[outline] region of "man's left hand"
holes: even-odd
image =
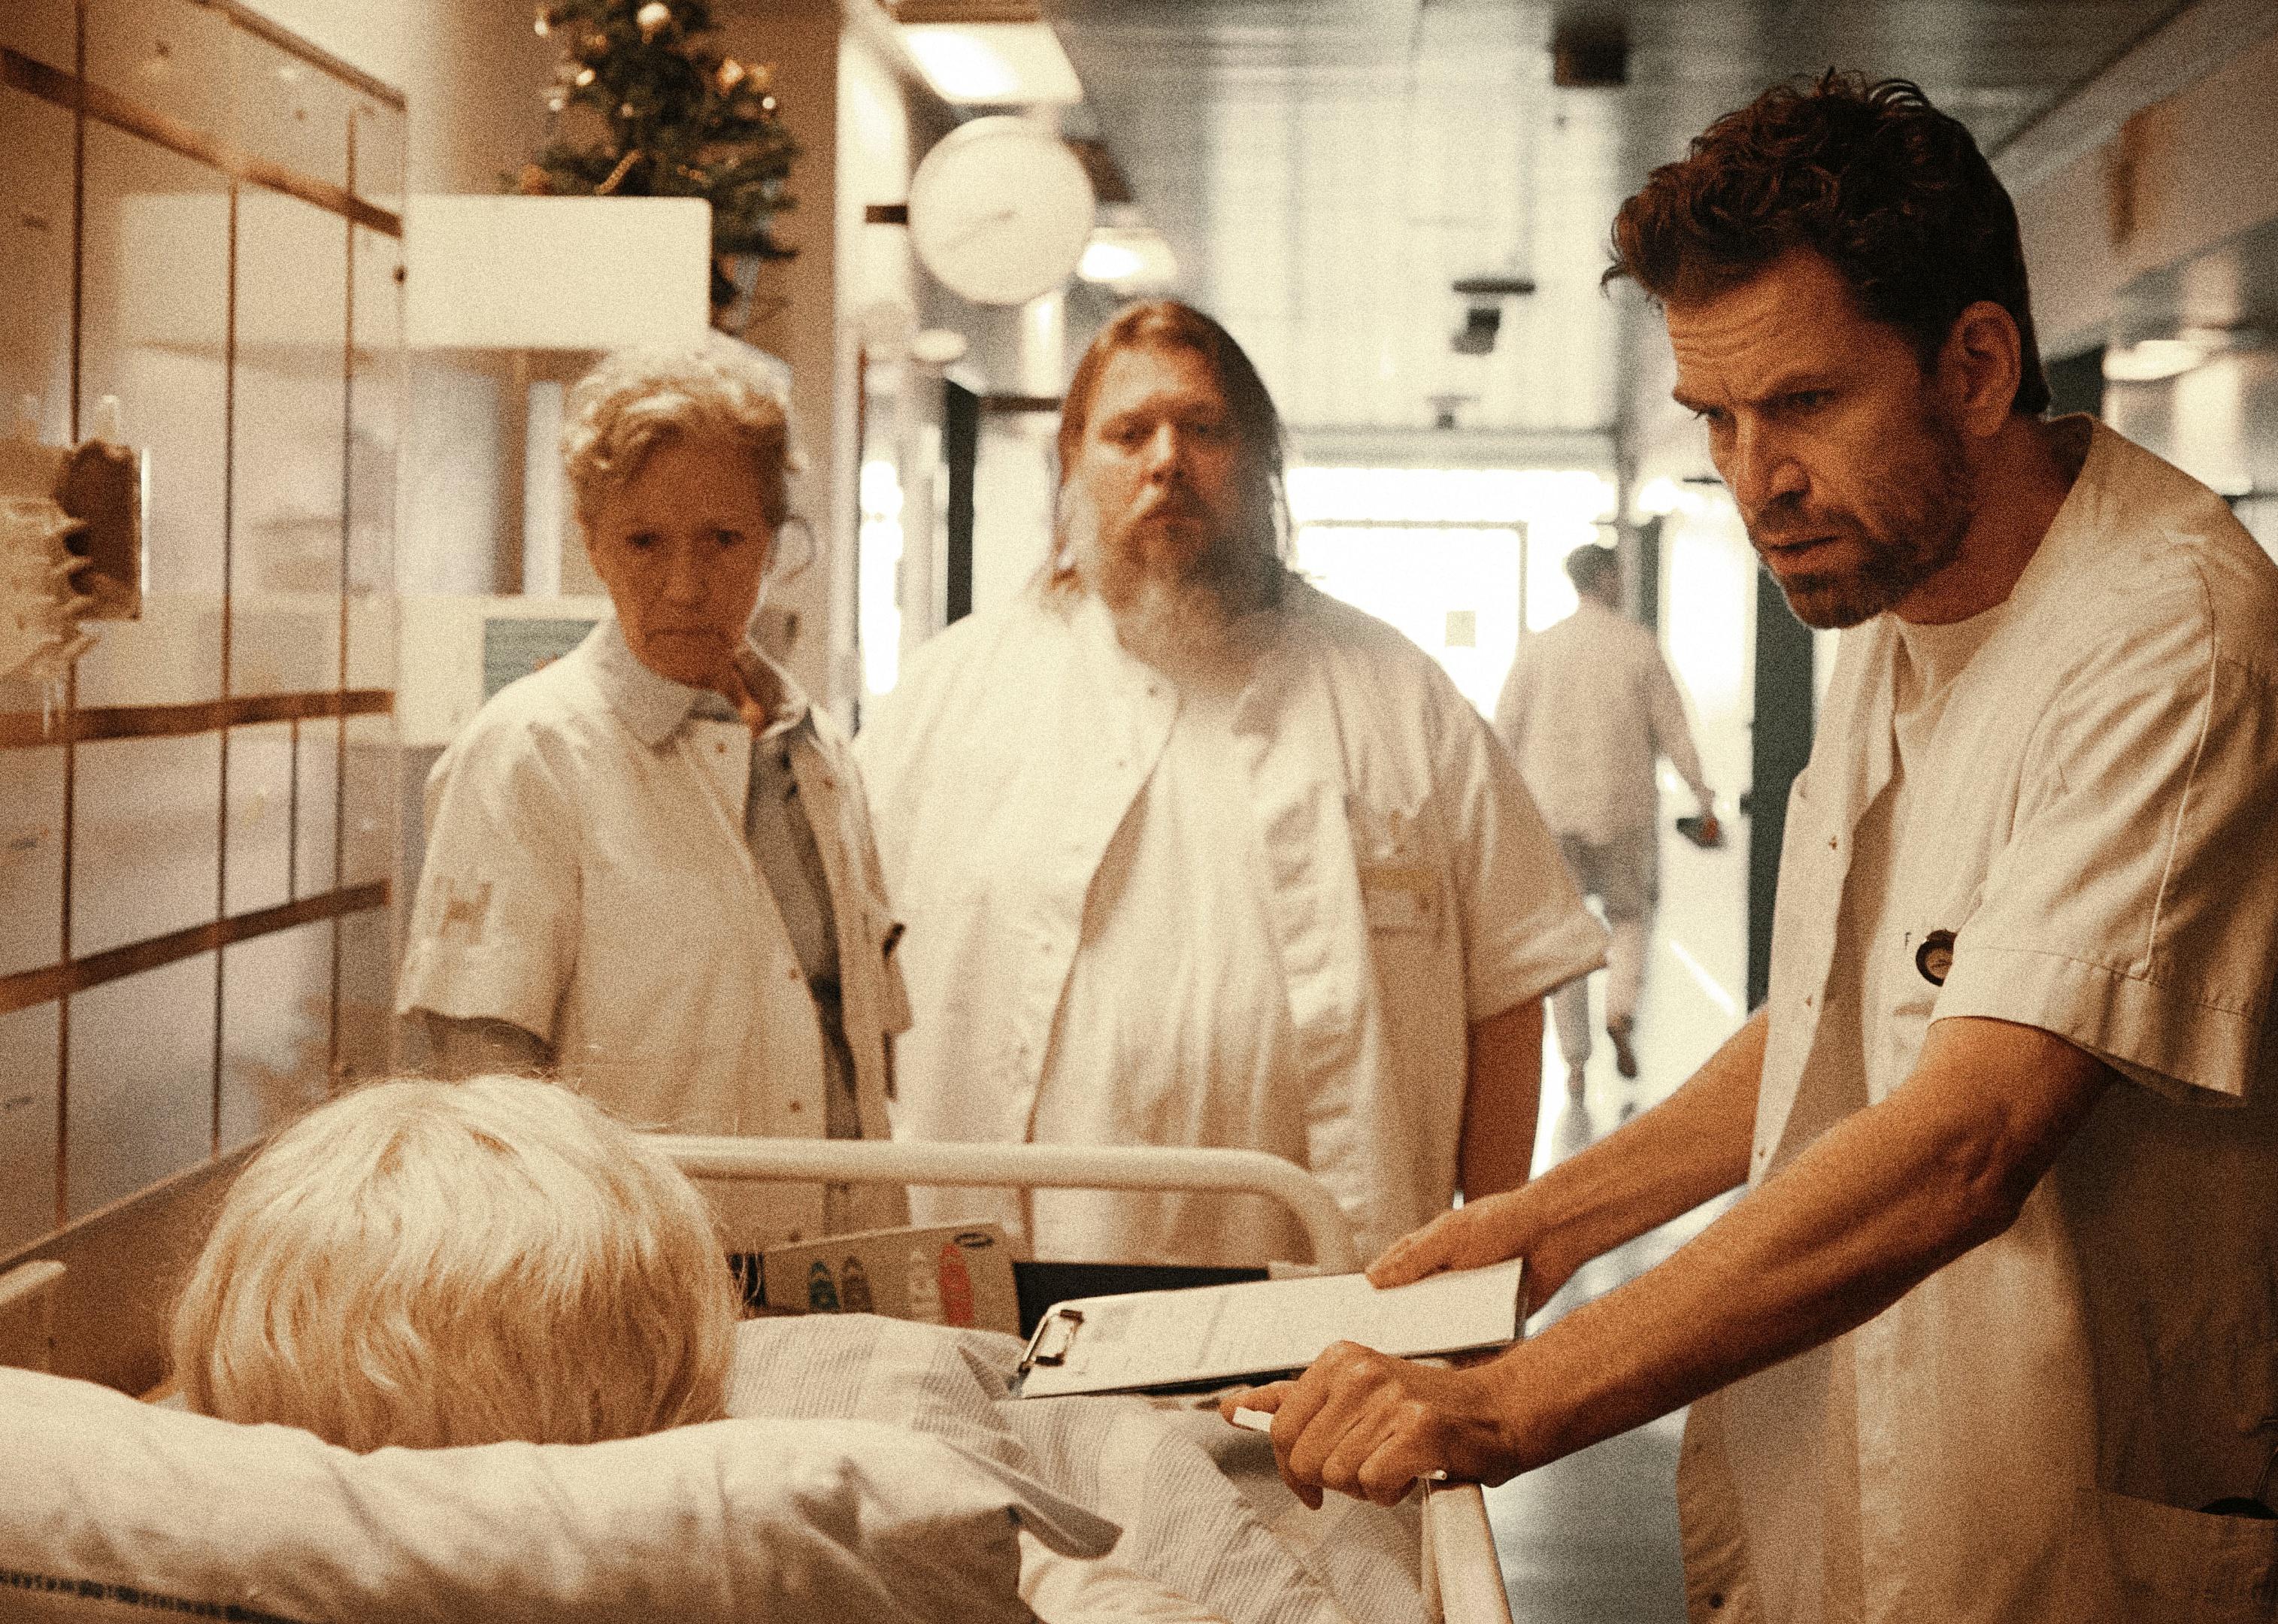
[[[1519,1463],[1493,1398],[1501,1372],[1494,1364],[1466,1369],[1443,1368],[1400,1360],[1346,1341],[1333,1344],[1300,1378],[1223,1398],[1219,1411],[1230,1421],[1237,1406],[1274,1413],[1272,1438],[1282,1478],[1310,1508],[1319,1509],[1326,1488],[1389,1506],[1404,1498],[1418,1478],[1440,1470],[1456,1480],[1494,1483],[1515,1475]]]

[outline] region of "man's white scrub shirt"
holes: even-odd
[[[2278,1586],[2278,1524],[2200,1514],[2199,1506],[2252,1490],[2278,1432],[2278,1104],[2270,1003],[2278,940],[2278,571],[2211,491],[2099,426],[2075,485],[2007,602],[1960,626],[1905,628],[1887,615],[1844,634],[1810,765],[1792,791],[1785,839],[1751,1183],[1774,1176],[1833,1122],[1884,1099],[1907,1079],[1932,1021],[1985,1016],[2050,1030],[2122,1073],[2006,1232],[1965,1254],[1852,1334],[1695,1405],[1679,1479],[1691,1595],[1698,1618],[2034,1622],[2267,1620]],[[2057,425],[2077,451],[2084,418]]]
[[[1104,607],[1029,592],[935,639],[856,743],[873,798],[888,881],[910,927],[902,954],[915,1015],[893,1117],[900,1138],[1023,1142],[1057,1122],[1105,1143],[1180,1134],[1274,1149],[1311,1168],[1344,1206],[1365,1254],[1447,1208],[1455,1189],[1469,1028],[1598,964],[1603,933],[1576,900],[1551,838],[1489,727],[1423,652],[1381,623],[1294,580],[1247,680],[1216,709],[1125,652]],[[1033,1236],[1036,1255],[1256,1262],[1282,1249],[1283,1235],[1231,1218],[1212,1227],[1185,1208],[1077,1210],[1053,1201],[1069,1232]],[[1017,1197],[913,1191],[921,1218],[993,1217],[1021,1231],[1032,1213]],[[1134,872],[1166,876],[1180,842],[1204,884],[1128,884]],[[1136,978],[1089,973],[1098,954],[1165,972]],[[1248,973],[1174,973],[1179,958]]]

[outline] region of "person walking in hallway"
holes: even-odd
[[[1600,899],[1610,932],[1604,1004],[1605,1024],[1621,1077],[1639,1075],[1632,1036],[1659,881],[1657,758],[1666,755],[1697,798],[1705,844],[1716,839],[1713,793],[1703,776],[1678,692],[1652,632],[1620,613],[1619,556],[1612,548],[1584,544],[1567,555],[1565,568],[1580,600],[1573,615],[1523,640],[1498,700],[1494,721],[1554,833],[1578,890]],[[1549,1000],[1571,1096],[1580,1099],[1592,1048],[1587,977],[1557,989]]]

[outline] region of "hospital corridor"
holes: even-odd
[[[1674,1482],[1683,1418],[1672,1415],[1592,1447],[1488,1492],[1487,1507],[1503,1572],[1514,1596],[1526,1597],[1526,1617],[1550,1624],[1682,1620],[1685,1613]],[[1538,1168],[1571,1155],[1668,1095],[1737,1024],[1745,992],[1742,945],[1732,927],[1744,882],[1731,851],[1701,851],[1670,842],[1661,907],[1649,948],[1638,1046],[1639,1078],[1622,1079],[1607,1052],[1597,1057],[1579,1101],[1566,1092],[1566,1068],[1555,1053],[1547,1053],[1536,1156]],[[1635,1277],[1696,1232],[1721,1207],[1719,1203],[1594,1260],[1544,1307],[1546,1319]]]
[[[0,0],[0,1624],[511,1619],[601,1624],[2270,1624],[2278,1620],[2278,18],[2274,0]]]

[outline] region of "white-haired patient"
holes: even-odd
[[[511,1440],[570,1444],[623,1438],[722,1417],[737,1334],[738,1296],[709,1211],[690,1181],[639,1136],[574,1091],[549,1082],[495,1075],[455,1083],[401,1079],[367,1085],[314,1110],[279,1133],[237,1176],[177,1304],[171,1341],[175,1380],[188,1409],[231,1421],[291,1424],[350,1449],[462,1446]],[[1212,1620],[1214,1616],[1123,1568],[1057,1557],[1024,1534],[1022,1596],[1046,1620]]]
[[[701,1198],[670,1162],[587,1099],[554,1084],[492,1076],[460,1084],[406,1080],[367,1085],[307,1115],[278,1136],[238,1176],[179,1301],[172,1336],[174,1375],[189,1408],[228,1420],[289,1423],[358,1452],[391,1444],[436,1448],[502,1441],[583,1443],[627,1437],[721,1416],[738,1310],[731,1278]]]

